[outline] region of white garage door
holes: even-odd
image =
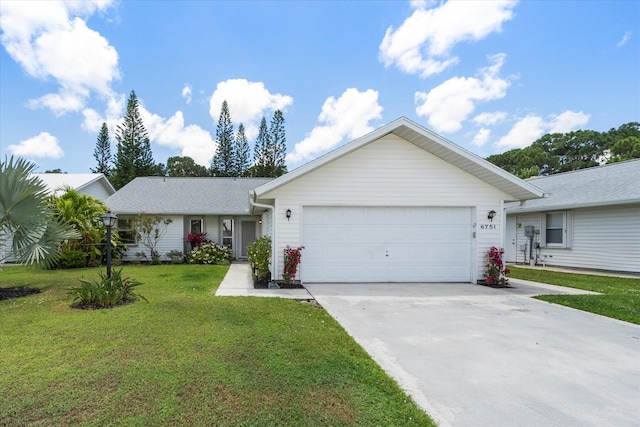
[[[310,282],[469,282],[471,275],[471,208],[419,207],[402,208],[398,207],[303,207],[302,243],[305,247],[302,256],[302,281]]]

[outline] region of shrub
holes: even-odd
[[[508,283],[508,279],[504,276],[510,273],[510,269],[506,268],[503,261],[504,249],[493,246],[487,251],[487,265],[486,263],[487,270],[484,275],[487,284],[506,286]]]
[[[173,250],[165,254],[170,259],[172,264],[182,264],[184,260],[184,253],[178,250]]]
[[[262,236],[262,237],[247,245],[247,257],[250,264],[251,264],[254,281],[261,282],[269,282],[271,274],[269,268],[269,266],[272,254],[272,244],[270,236]]]
[[[112,271],[112,275],[109,279],[104,272],[99,272],[99,280],[92,280],[80,279],[81,285],[70,289],[67,293],[74,297],[74,302],[73,306],[84,308],[105,308],[112,307],[116,305],[135,301],[139,298],[148,301],[142,295],[135,293],[134,288],[142,284],[128,277],[122,277],[122,269]]]
[[[206,232],[204,233],[189,233],[187,239],[190,243],[191,244],[191,248],[194,249],[200,246],[204,243],[210,243],[210,241],[206,239],[207,234]]]
[[[88,255],[86,252],[75,250],[70,250],[66,252],[61,254],[58,263],[58,267],[62,269],[83,268],[87,266],[87,261]]]
[[[284,250],[284,267],[282,275],[285,283],[289,284],[294,280],[297,273],[297,268],[301,261],[301,252],[304,248],[304,245],[297,248],[291,248],[288,244]]]
[[[232,252],[231,248],[213,243],[203,243],[202,245],[192,250],[187,256],[188,263],[195,264],[225,265],[230,264],[232,257]]]

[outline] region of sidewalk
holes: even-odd
[[[254,289],[252,281],[250,266],[248,262],[233,262],[230,266],[228,272],[219,286],[215,294],[217,296],[244,296],[267,297],[276,297],[303,300],[308,300],[313,298],[306,289]]]

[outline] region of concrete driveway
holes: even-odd
[[[515,289],[496,289],[470,284],[309,284],[305,286],[313,296],[346,330],[442,427],[451,426],[640,426],[640,326],[631,324],[532,299],[532,295],[564,292],[566,288],[544,285],[539,286],[511,279]]]

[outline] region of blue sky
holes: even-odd
[[[36,163],[41,171],[59,168],[66,172],[85,173],[96,164],[93,154],[100,125],[107,121],[115,154],[115,128],[123,116],[129,91],[135,90],[141,104],[141,115],[151,138],[154,161],[165,163],[170,156],[187,155],[207,166],[215,150],[215,127],[223,99],[228,101],[233,124],[244,123],[251,145],[262,115],[269,120],[276,108],[284,111],[288,153],[287,162],[290,170],[403,115],[482,157],[528,145],[545,133],[587,129],[603,131],[640,119],[640,1],[472,1],[454,2],[426,1],[257,1],[111,1],[85,2],[1,0],[0,15],[0,156],[22,156]]]

